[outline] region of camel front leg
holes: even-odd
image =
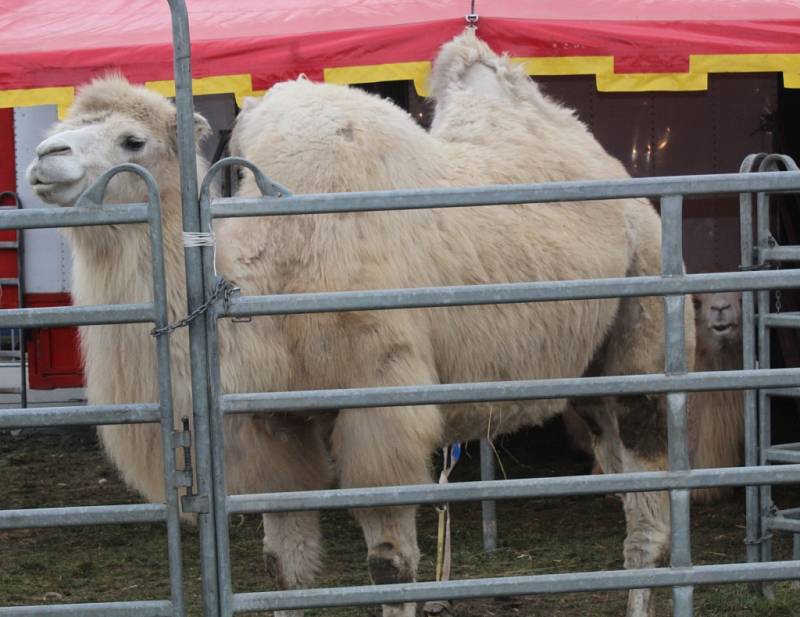
[[[392,408],[341,411],[333,432],[332,443],[342,487],[363,487],[430,483],[431,479],[429,461],[431,452],[438,443],[442,418],[437,407]],[[368,549],[368,563],[371,579],[376,584],[415,582],[420,555],[416,535],[416,506],[357,509],[352,513],[362,528]],[[412,603],[383,605],[383,617],[413,617],[416,613],[416,605]]]

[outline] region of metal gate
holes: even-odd
[[[753,270],[752,245],[743,245],[743,272],[689,275],[683,274],[681,225],[684,196],[738,192],[741,196],[743,225],[750,231],[752,193],[757,194],[759,228],[757,265],[768,259],[762,225],[769,192],[800,191],[800,171],[790,171],[471,188],[293,196],[246,161],[228,158],[211,167],[198,197],[193,124],[188,20],[183,0],[169,0],[173,16],[176,89],[184,232],[210,233],[214,217],[294,215],[461,206],[483,206],[645,197],[659,198],[662,212],[662,275],[628,278],[243,297],[220,300],[211,247],[186,248],[188,310],[191,314],[210,306],[203,319],[189,324],[197,484],[183,500],[184,510],[198,513],[201,548],[204,614],[208,617],[254,611],[545,593],[672,586],[675,616],[691,616],[693,585],[797,579],[800,560],[770,562],[763,531],[777,527],[762,511],[769,500],[767,485],[800,482],[800,464],[767,467],[768,456],[754,445],[765,433],[758,434],[755,401],[769,390],[800,387],[800,369],[769,369],[755,363],[755,316],[752,290],[765,299],[768,288],[800,288],[800,270]],[[229,496],[224,492],[224,414],[475,402],[649,393],[667,394],[670,471],[433,485]],[[227,518],[234,514],[633,491],[671,491],[671,554],[670,567],[424,583],[233,594]],[[667,335],[664,373],[630,376],[239,394],[224,394],[220,388],[217,321],[222,318],[305,313],[418,308],[639,296],[665,296]],[[0,229],[149,222],[153,247],[155,304],[57,309],[25,309],[0,313],[0,327],[151,321],[158,327],[167,326],[157,189],[147,171],[127,165],[110,171],[82,199],[84,204],[100,204],[107,179],[123,170],[139,174],[147,184],[151,202],[126,206],[0,213]],[[119,522],[167,521],[172,601],[0,609],[0,615],[183,615],[177,496],[172,487],[166,504],[54,509],[0,513],[0,528]],[[748,467],[721,470],[688,471],[685,392],[739,388],[747,391]],[[745,369],[731,372],[686,373],[684,353],[684,293],[744,290]],[[748,563],[692,566],[689,531],[689,488],[748,485]],[[167,486],[190,485],[190,478],[176,471],[173,448],[188,445],[174,434],[170,392],[168,336],[158,339],[160,403],[0,412],[0,427],[161,421]],[[228,165],[246,166],[256,175],[263,198],[210,200],[209,187],[215,174]]]
[[[178,485],[191,485],[191,478],[176,469],[173,447],[181,446],[179,433],[173,438],[173,420],[169,340],[160,336],[156,345],[159,402],[0,410],[0,429],[52,426],[160,423],[165,475],[166,499],[164,504],[144,504],[74,507],[58,507],[0,511],[0,530],[106,524],[166,523],[171,598],[167,600],[0,608],[0,615],[60,615],[64,614],[108,616],[121,615],[164,616],[185,614],[180,543]],[[0,328],[20,328],[133,323],[152,323],[156,328],[168,325],[159,191],[151,174],[140,166],[128,164],[113,168],[100,177],[81,197],[73,208],[0,211],[0,229],[28,229],[95,225],[148,224],[152,258],[153,302],[144,304],[105,305],[47,308],[25,308],[0,311]],[[107,185],[116,174],[128,172],[138,175],[147,187],[148,203],[102,206]]]

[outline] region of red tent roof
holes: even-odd
[[[708,72],[782,71],[785,85],[800,88],[800,6],[792,0],[576,0],[477,0],[478,34],[494,47],[524,61],[530,74],[595,74],[600,90],[670,90],[705,89]],[[429,63],[439,46],[464,28],[469,0],[236,0],[188,0],[196,93],[234,92],[242,96],[303,72],[313,79],[343,82],[413,79],[422,91]],[[65,105],[72,99],[72,87],[112,68],[168,94],[172,76],[170,15],[166,0],[29,0],[0,0],[0,29],[4,43],[0,49],[0,106],[54,102]]]

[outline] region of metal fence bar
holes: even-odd
[[[72,406],[67,407],[4,409],[0,410],[0,429],[27,428],[51,426],[73,426],[107,424],[120,424],[160,422],[160,405],[152,403],[135,403],[133,404]]]
[[[0,511],[0,530],[90,525],[102,525],[128,523],[154,523],[165,522],[167,518],[167,510],[163,504],[125,504],[127,505],[90,506],[4,510]]]
[[[52,605],[40,605],[0,608],[0,617],[29,617],[70,616],[79,615],[83,617],[171,617],[173,614],[170,602],[164,601],[132,601],[128,602],[114,602]]]
[[[792,519],[779,516],[771,517],[767,520],[767,525],[768,529],[786,531],[795,534],[800,533],[800,520]],[[794,578],[798,578],[796,574]]]
[[[168,0],[171,13],[173,41],[173,66],[176,91],[178,157],[179,161],[183,232],[201,232],[198,196],[198,184],[191,69],[191,49],[188,14],[184,0]],[[207,352],[208,348],[204,322],[198,319],[189,325],[191,379],[197,494],[213,500],[213,461],[211,453],[213,436],[209,427],[209,405]],[[211,507],[208,512],[198,512],[197,519],[201,547],[200,558],[204,617],[216,617],[221,614],[217,565],[216,513]],[[186,278],[187,312],[191,313],[205,302],[202,263],[203,259],[200,247],[184,247]]]
[[[222,412],[227,413],[253,413],[273,411],[325,410],[333,409],[482,402],[597,396],[654,394],[685,391],[689,392],[757,388],[773,388],[794,385],[800,380],[800,368],[785,369],[697,372],[678,375],[650,374],[621,376],[467,383],[278,392],[233,394],[222,395]]]
[[[797,483],[800,478],[800,464],[772,467],[704,469],[689,471],[636,472],[593,476],[566,476],[550,478],[532,478],[483,482],[465,482],[443,485],[432,484],[383,487],[257,494],[232,495],[227,498],[227,513],[234,514],[354,508],[381,505],[388,506],[497,499],[537,498],[570,495],[588,495],[624,492],[641,492],[700,488],[710,486],[728,486]]]
[[[270,592],[242,593],[234,595],[234,612],[285,609],[296,609],[436,600],[444,596],[455,600],[480,597],[499,597],[554,593],[584,592],[592,590],[601,591],[654,587],[684,587],[692,584],[703,585],[752,581],[777,581],[794,579],[800,565],[800,561],[779,561],[770,563],[752,564],[743,563],[696,566],[685,568],[664,568],[552,574],[498,578],[468,579],[434,583],[391,584],[368,587],[347,587]]]
[[[92,207],[82,207],[78,205],[67,208],[35,208],[13,211],[4,211],[0,217],[0,230],[15,230],[85,226],[143,223],[147,222],[148,216],[147,204],[115,204],[113,208]]]
[[[773,446],[765,449],[763,453],[763,457],[766,462],[800,463],[800,450],[784,448]]]
[[[117,305],[73,306],[15,309],[5,309],[0,312],[0,328],[38,328],[74,325],[78,326],[89,325],[154,322],[155,318],[155,310],[153,304],[125,304]]]
[[[763,320],[766,327],[773,328],[800,328],[800,312],[791,312],[787,313],[769,313],[763,316]]]
[[[652,276],[587,280],[547,281],[531,283],[517,283],[462,286],[288,294],[233,297],[220,311],[220,316],[237,318],[259,315],[302,314],[309,313],[442,307],[487,304],[496,304],[645,296],[662,296],[679,294],[766,289],[777,287],[794,288],[800,287],[800,269],[780,271],[696,274],[673,278]]]
[[[796,398],[800,397],[800,387],[796,387],[792,388],[786,388],[770,389],[765,392],[768,396],[777,397],[785,397]]]
[[[765,172],[665,177],[631,178],[622,180],[578,181],[480,187],[447,188],[295,195],[271,198],[232,197],[215,200],[212,206],[213,218],[313,214],[449,207],[480,206],[634,198],[650,196],[685,195],[695,196],[707,194],[767,191],[771,192],[800,190],[800,172]]]
[[[778,262],[787,262],[800,261],[800,247],[794,246],[784,246],[772,247],[766,246],[761,252],[765,260],[765,261]]]
[[[679,277],[683,275],[682,205],[684,200],[680,194],[661,198],[662,236],[662,272],[665,276]],[[685,347],[685,297],[681,295],[665,296],[665,373],[685,375],[687,370]],[[670,490],[671,567],[682,568],[691,567],[690,511],[690,492],[685,489]],[[683,471],[689,469],[686,406],[686,392],[672,392],[667,395],[668,460],[670,470]],[[693,613],[693,587],[673,587],[673,614],[677,617],[691,617]]]

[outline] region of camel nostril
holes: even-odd
[[[44,142],[37,150],[37,155],[39,158],[43,158],[47,156],[66,155],[71,153],[71,148],[67,144],[61,143],[50,143]]]

